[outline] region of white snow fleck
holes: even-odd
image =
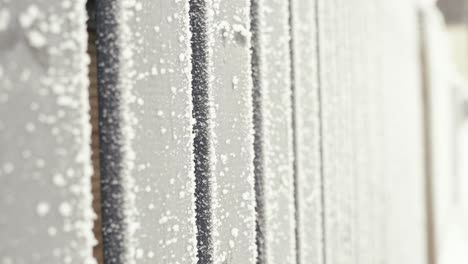
[[[62,202],[59,206],[59,211],[62,216],[67,217],[71,215],[72,209],[72,208],[69,203],[65,202]]]
[[[36,207],[36,213],[40,216],[42,217],[48,214],[50,210],[50,205],[48,203],[44,202],[39,202]]]
[[[232,81],[232,85],[233,83],[234,87],[239,83],[239,78],[237,76],[233,76]]]
[[[167,216],[164,216],[160,218],[158,222],[160,223],[158,224],[163,224],[168,222],[168,220],[169,220]]]
[[[9,174],[13,172],[14,170],[14,165],[12,163],[8,162],[4,164],[3,165],[3,171],[7,174]]]
[[[180,54],[179,55],[179,61],[182,62],[185,60],[185,55],[186,54],[182,53]]]
[[[9,24],[11,18],[9,17],[11,16],[9,11],[6,9],[0,9],[0,31],[2,31],[6,30]],[[0,76],[1,78],[1,73]]]
[[[135,257],[138,259],[142,259],[144,254],[144,250],[140,248],[139,247],[136,251],[136,253]]]
[[[38,159],[35,161],[35,165],[39,168],[43,168],[45,165],[45,161],[42,159]]]
[[[231,249],[235,247],[235,242],[233,240],[229,240],[229,246]]]
[[[243,36],[246,37],[250,36],[250,34],[249,30],[247,30],[245,26],[240,24],[234,24],[232,27],[233,31],[239,33]]]
[[[44,47],[47,42],[47,41],[43,34],[35,30],[31,30],[28,34],[28,39],[31,46],[38,48]]]
[[[35,125],[32,123],[28,122],[26,125],[26,131],[31,133],[35,131]]]
[[[134,7],[136,3],[136,0],[123,0],[122,3],[122,7],[127,8],[129,9]]]
[[[40,12],[37,6],[35,5],[30,5],[26,11],[26,12],[20,15],[19,17],[19,21],[22,27],[25,28],[29,28],[38,17],[39,17],[40,13]]]
[[[223,154],[220,155],[220,156],[222,164],[226,164],[228,159],[227,155]]]
[[[232,228],[231,233],[233,237],[237,237],[239,233],[239,229],[235,228]]]
[[[58,173],[53,176],[53,182],[55,185],[60,187],[65,186],[66,182],[66,181],[62,174],[61,174]]]
[[[72,2],[69,0],[63,0],[62,2],[61,0],[61,5],[64,9],[68,9],[72,6]]]
[[[47,230],[48,234],[51,236],[55,236],[57,233],[57,229],[54,227],[49,227]]]
[[[135,10],[137,11],[141,11],[143,8],[143,6],[141,2],[139,2],[135,4]]]

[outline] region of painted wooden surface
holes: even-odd
[[[260,1],[253,2],[252,11],[253,54],[252,58],[254,85],[254,119],[256,140],[254,144],[255,148],[255,169],[257,200],[257,242],[259,263],[296,263],[296,223],[295,198],[293,121],[291,80],[289,10],[289,5],[287,1]]]
[[[193,0],[191,4],[192,28],[193,36],[192,43],[195,65],[193,71],[194,99],[196,127],[199,137],[195,139],[195,147],[196,159],[202,162],[196,171],[199,186],[207,187],[204,193],[198,193],[199,230],[204,227],[199,242],[199,255],[201,263],[255,263],[256,256],[255,233],[255,202],[253,161],[254,155],[253,147],[252,96],[251,62],[250,49],[250,1],[201,1]]]
[[[196,228],[195,224],[192,117],[192,99],[191,95],[189,9],[188,1],[175,1],[139,2],[121,0],[115,1],[98,1],[97,7],[99,96],[101,125],[101,174],[103,217],[104,263],[194,263],[196,259]]]
[[[388,54],[382,58],[382,93],[379,97],[384,110],[382,130],[384,137],[380,140],[385,151],[383,157],[383,173],[385,189],[381,191],[384,195],[386,206],[384,211],[380,214],[386,226],[384,258],[390,263],[426,263],[427,252],[426,245],[426,234],[425,181],[424,160],[422,100],[420,53],[417,19],[417,12],[414,5],[405,1],[383,2],[378,7],[390,11],[385,13],[383,27],[387,30],[382,30],[380,43],[384,43],[378,54],[385,54],[392,50],[397,51],[396,55]],[[393,36],[384,32],[392,32]]]
[[[424,263],[426,257],[424,191],[425,179],[423,161],[422,114],[417,23],[417,14],[414,3],[403,1],[368,1],[355,5],[340,5],[336,2],[318,1],[318,41],[320,49],[320,78],[323,157],[325,258],[329,263],[375,263],[382,261],[389,263]]]
[[[318,58],[319,47],[317,37],[317,1],[293,0],[291,4],[291,20],[293,84],[293,101],[295,140],[295,165],[297,229],[297,263],[308,263],[315,264],[324,263],[323,219],[322,156],[323,151],[321,143],[321,113],[319,83],[319,70],[320,64]]]
[[[467,182],[458,176],[464,167],[456,162],[461,148],[456,142],[462,110],[453,108],[465,94],[459,95],[447,70],[441,42],[442,26],[433,9],[424,6],[425,19],[418,22],[419,5],[414,1],[364,0],[355,5],[324,0],[254,1],[202,0],[155,1],[101,0],[97,2],[97,57],[99,96],[100,165],[104,263],[338,263],[362,264],[387,263],[451,263],[458,253],[463,259],[462,241],[465,198],[462,185]],[[0,196],[0,233],[9,240],[0,238],[0,263],[94,263],[92,256],[91,162],[85,19],[84,2],[16,1],[0,0]],[[435,242],[436,252],[428,241]]]
[[[91,253],[94,240],[92,232],[94,214],[91,205],[91,187],[90,136],[87,67],[89,60],[86,54],[87,43],[85,1],[7,1],[1,0],[0,5],[0,175],[0,263],[95,263]]]
[[[465,104],[467,96],[466,87],[455,71],[455,65],[451,65],[449,50],[449,40],[444,24],[442,15],[431,5],[421,5],[421,26],[423,30],[424,52],[426,60],[425,70],[427,74],[426,98],[430,120],[428,127],[431,131],[429,135],[429,157],[432,182],[431,190],[433,195],[433,216],[434,263],[442,264],[453,263],[463,263],[468,257],[464,249],[468,243],[467,237],[468,231],[466,227],[467,201],[465,194],[467,189],[465,164],[466,152],[466,115]]]

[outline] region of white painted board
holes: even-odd
[[[209,149],[197,156],[201,160],[207,160],[207,170],[197,175],[205,178],[210,187],[205,197],[199,198],[210,204],[210,209],[204,213],[209,225],[207,238],[208,247],[201,250],[202,262],[211,260],[215,263],[256,263],[255,228],[255,202],[253,162],[254,156],[253,150],[252,91],[250,44],[250,2],[245,0],[239,1],[222,1],[193,1],[193,6],[200,8],[192,14],[201,24],[191,30],[201,44],[194,52],[194,60],[205,59],[194,76],[195,83],[204,94],[195,103],[205,102],[203,112],[204,119],[196,112],[198,124],[206,135],[207,141],[203,142]],[[195,146],[195,152],[200,149],[201,143]]]
[[[293,134],[293,123],[291,73],[289,11],[289,3],[285,1],[260,1],[254,2],[252,14],[253,54],[252,58],[254,85],[255,136],[256,158],[255,164],[257,200],[257,237],[258,257],[260,263],[296,263],[296,227],[295,194]]]
[[[424,153],[422,122],[422,106],[420,61],[418,45],[417,14],[414,3],[405,1],[364,1],[356,5],[343,5],[333,1],[318,1],[318,41],[320,49],[320,81],[323,141],[324,228],[325,258],[327,263],[424,263],[426,259],[426,231]]]
[[[293,85],[294,99],[293,103],[295,116],[295,167],[297,219],[297,257],[299,263],[319,264],[324,262],[323,255],[324,248],[323,237],[323,218],[322,165],[321,156],[322,152],[321,137],[321,114],[320,110],[319,71],[317,29],[317,10],[316,1],[300,0],[292,0],[291,5],[291,25],[293,72]]]
[[[102,189],[104,256],[104,263],[196,263],[196,241],[193,150],[191,78],[189,15],[189,1],[120,1],[97,1],[98,52],[98,72],[100,100]]]
[[[0,5],[0,209],[0,263],[77,263],[96,263],[91,254],[95,241],[92,231],[94,215],[92,210],[90,133],[87,72],[89,60],[86,54],[87,39],[85,1],[13,1],[1,0]]]
[[[422,35],[426,44],[423,51],[426,58],[425,70],[427,71],[427,100],[431,132],[429,142],[431,163],[429,168],[431,169],[432,183],[434,244],[435,248],[434,259],[438,264],[463,263],[467,261],[468,255],[465,249],[468,244],[467,236],[468,232],[466,225],[467,220],[466,179],[466,144],[466,113],[464,108],[466,100],[466,82],[459,77],[451,60],[450,48],[447,30],[442,15],[433,4],[426,3],[421,5],[421,26],[423,30]]]

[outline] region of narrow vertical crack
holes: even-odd
[[[294,27],[293,0],[289,0],[288,13],[289,11],[289,35],[290,39],[289,43],[290,55],[290,70],[291,92],[291,106],[292,134],[293,160],[293,175],[294,189],[295,219],[295,231],[296,263],[299,264],[301,263],[300,225],[301,224],[300,213],[300,200],[298,188],[299,188],[298,171],[298,155],[297,138],[298,134],[297,129],[296,95],[295,78],[295,66],[294,33]]]
[[[418,14],[419,32],[419,43],[420,59],[422,103],[423,107],[422,111],[423,115],[423,134],[425,153],[424,151],[425,175],[425,196],[426,218],[427,248],[427,255],[428,264],[435,264],[437,261],[437,255],[435,243],[436,239],[434,218],[433,185],[433,174],[432,165],[433,155],[432,151],[433,147],[431,143],[432,135],[431,130],[432,132],[431,98],[431,90],[429,78],[430,64],[427,57],[428,48],[425,43],[427,42],[426,35],[427,34],[426,30],[425,19],[423,11],[419,10]]]
[[[93,167],[92,183],[93,209],[97,216],[94,221],[93,232],[97,242],[93,249],[93,255],[98,264],[103,264],[102,253],[102,228],[101,221],[102,217],[101,212],[100,172],[99,151],[100,147],[99,140],[99,118],[97,80],[97,61],[96,38],[95,15],[95,0],[88,0],[86,6],[88,17],[87,27],[88,33],[88,42],[87,53],[90,58],[89,71],[89,98],[91,122],[92,129],[91,142],[92,154],[91,158]]]
[[[318,112],[319,128],[319,150],[320,158],[319,162],[320,170],[320,194],[321,210],[321,214],[320,221],[321,219],[322,239],[322,256],[323,264],[327,264],[327,259],[326,244],[327,240],[326,217],[325,184],[324,165],[324,151],[323,138],[324,134],[323,115],[323,99],[322,90],[321,67],[321,50],[320,46],[321,38],[320,33],[319,0],[314,0],[314,4],[316,33],[316,53],[317,71],[316,69],[317,79]]]
[[[121,94],[118,83],[120,79],[119,70],[120,64],[118,40],[118,8],[118,1],[112,0],[96,0],[95,18],[97,45],[97,64],[99,112],[100,170],[102,231],[103,262],[107,264],[117,264],[126,262],[127,248],[125,233],[124,190],[122,183],[122,161],[123,157],[122,142],[123,135],[120,118],[121,108]]]
[[[252,97],[253,105],[254,148],[254,167],[255,183],[256,207],[256,236],[257,258],[257,264],[262,264],[266,263],[265,241],[265,218],[264,175],[263,163],[264,159],[263,147],[263,133],[262,124],[263,126],[262,116],[263,116],[261,103],[262,99],[261,87],[260,50],[261,48],[259,36],[259,5],[258,0],[251,0],[251,5],[250,10],[252,45],[251,63],[253,87]]]

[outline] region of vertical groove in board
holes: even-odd
[[[211,199],[213,258],[214,263],[254,263],[256,259],[255,230],[255,202],[253,161],[254,157],[253,149],[254,137],[252,117],[253,113],[252,104],[252,90],[250,44],[250,5],[248,0],[240,1],[209,1],[205,2],[208,61],[208,110],[209,142],[210,183],[212,187],[210,191]]]
[[[255,147],[260,148],[261,160],[257,160],[256,166],[261,166],[261,175],[256,174],[256,179],[260,179],[262,194],[257,208],[261,207],[263,229],[261,233],[264,245],[264,252],[260,251],[259,263],[296,263],[295,208],[295,199],[293,169],[293,148],[291,78],[289,37],[289,1],[267,1],[261,0],[255,3],[256,14],[253,18],[256,22],[255,42],[253,46],[256,62],[252,64],[257,68],[253,69],[255,79],[255,95],[254,99],[257,104],[257,118],[261,119],[260,124],[256,124],[257,129],[261,126],[260,131],[255,131],[260,138],[256,143],[261,145]]]
[[[255,207],[256,213],[256,236],[257,258],[257,264],[266,263],[265,223],[265,200],[264,187],[265,183],[264,176],[264,170],[263,131],[263,126],[262,95],[262,91],[260,88],[261,81],[260,66],[260,25],[259,0],[251,0],[251,12],[250,10],[251,25],[250,30],[252,35],[251,36],[252,53],[251,57],[252,77],[253,89],[252,93],[253,107],[254,144],[254,159],[255,191],[256,203]]]
[[[466,148],[462,139],[458,137],[458,133],[465,133],[463,127],[463,121],[458,119],[462,105],[459,100],[464,100],[463,89],[467,88],[460,84],[450,59],[449,39],[447,39],[444,17],[433,3],[420,3],[420,8],[423,50],[423,81],[425,96],[425,112],[426,118],[425,122],[426,144],[426,169],[427,177],[426,187],[428,236],[428,256],[430,263],[446,264],[459,262],[467,258],[467,252],[463,246],[467,244],[467,235],[464,200],[462,196],[464,187],[463,180],[465,176],[455,162],[463,159],[463,153],[458,152],[457,148]],[[456,141],[459,145],[454,145],[452,141]]]
[[[193,117],[195,120],[193,131],[194,135],[194,153],[196,186],[195,190],[196,202],[197,247],[198,263],[213,263],[212,218],[212,179],[210,173],[210,140],[209,106],[208,53],[207,25],[206,16],[206,4],[205,0],[190,0],[190,27],[192,34],[191,42],[192,52],[192,87]]]
[[[165,1],[147,2],[115,0],[111,1],[98,1],[97,12],[97,21],[99,48],[98,56],[101,130],[103,213],[104,263],[177,263],[196,263],[195,186],[193,155],[191,79],[189,15],[189,1]]]
[[[119,80],[120,76],[119,71],[121,50],[119,46],[117,30],[118,26],[117,18],[119,9],[117,0],[103,0],[96,3],[97,54],[98,76],[99,118],[100,149],[101,201],[103,247],[103,255],[104,263],[125,263],[129,258],[126,253],[126,233],[124,205],[125,201],[125,193],[122,172],[123,151],[121,146],[122,142],[122,123],[120,119],[121,105],[121,94]]]
[[[322,170],[321,121],[322,117],[320,107],[320,61],[318,60],[319,44],[318,18],[317,1],[291,0],[290,5],[292,49],[292,60],[294,71],[293,79],[294,87],[293,104],[295,116],[295,127],[293,128],[296,132],[295,139],[296,171],[297,225],[297,263],[304,263],[320,264],[325,263],[324,244],[323,200],[322,179]]]
[[[289,0],[287,4],[288,19],[287,22],[287,30],[289,37],[288,44],[289,54],[289,68],[290,66],[289,75],[290,89],[289,93],[290,101],[291,117],[292,141],[291,139],[292,147],[292,168],[294,209],[294,238],[295,263],[300,264],[301,260],[300,232],[299,227],[301,224],[299,210],[300,204],[301,204],[298,190],[299,186],[298,175],[298,171],[297,136],[299,132],[297,126],[296,99],[295,82],[294,84],[295,76],[294,51],[293,24],[293,4],[291,0]]]
[[[90,57],[89,74],[88,72],[89,82],[89,93],[90,111],[92,132],[91,135],[91,142],[92,154],[91,156],[93,168],[92,182],[93,208],[96,214],[96,217],[94,221],[93,232],[96,238],[97,242],[93,249],[93,254],[98,263],[103,263],[102,254],[102,236],[101,213],[101,203],[100,180],[100,174],[99,153],[100,149],[99,138],[99,116],[98,101],[97,80],[96,39],[96,31],[88,27],[88,48],[87,52]]]
[[[433,124],[431,97],[432,95],[429,75],[431,72],[428,55],[429,51],[428,47],[427,28],[426,16],[423,10],[419,8],[418,13],[419,35],[420,63],[421,65],[421,80],[423,115],[423,133],[425,156],[425,196],[427,236],[428,237],[427,242],[428,264],[435,264],[437,259],[437,249],[435,245],[436,238],[434,220],[434,201],[433,203],[434,192],[433,179],[434,175],[432,167],[433,160],[433,154],[432,137],[433,139],[432,128]]]
[[[0,148],[2,152],[0,156],[0,232],[0,263],[96,263],[91,254],[94,241],[92,232],[93,220],[91,189],[91,168],[90,135],[87,66],[89,62],[86,52],[87,42],[85,1],[72,1],[67,7],[58,1],[41,2],[36,1],[10,1],[0,0],[1,25],[0,30]]]

